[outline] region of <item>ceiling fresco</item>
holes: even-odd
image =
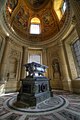
[[[18,0],[7,0],[7,1],[6,5],[13,11],[17,5],[18,4]]]
[[[25,0],[28,1],[29,4],[33,7],[39,7],[43,4],[45,4],[43,3],[47,0]]]
[[[11,0],[7,0],[6,7],[6,15],[7,21],[8,21],[10,26],[13,27],[14,31],[20,36],[25,39],[28,38],[29,41],[44,41],[54,36],[59,32],[61,28],[64,24],[66,17],[66,10],[62,15],[60,20],[55,10],[54,6],[58,5],[58,9],[59,7],[60,9],[63,2],[63,0],[57,0],[58,1],[56,4],[56,0]],[[33,34],[30,34],[30,31],[31,19],[35,17],[38,18],[40,21],[40,25],[41,33],[37,35]]]
[[[24,0],[26,4],[27,4],[30,9],[35,10],[37,9],[38,10],[42,9],[50,0]]]

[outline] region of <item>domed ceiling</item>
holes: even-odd
[[[46,5],[49,1],[50,0],[24,0],[30,9],[31,7],[32,9],[33,10],[39,10]]]
[[[39,42],[47,40],[50,38],[51,38],[57,34],[61,29],[64,24],[66,18],[67,12],[66,6],[64,6],[64,0],[7,0],[6,7],[6,17],[9,24],[17,34],[22,38],[26,39],[30,41],[39,41]]]

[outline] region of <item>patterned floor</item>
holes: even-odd
[[[14,104],[16,100],[17,93],[8,94],[1,96],[0,97],[0,120],[80,120],[80,95],[72,94],[66,92],[54,91],[53,92],[54,95],[53,98],[51,98],[39,104],[35,107],[27,108],[27,106],[24,110],[24,108],[19,108],[16,106]]]

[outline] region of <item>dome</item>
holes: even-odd
[[[33,10],[39,10],[46,5],[49,1],[50,0],[24,0],[30,9],[31,8]]]
[[[68,11],[69,13],[67,2],[63,0],[7,0],[6,3],[6,7],[5,12],[6,10],[5,16],[6,22],[9,28],[10,29],[17,35],[22,39],[23,39],[29,42],[37,42],[39,43],[47,41],[52,38],[59,33],[64,25],[65,22],[68,17]],[[34,20],[34,22],[31,21]]]

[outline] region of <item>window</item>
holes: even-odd
[[[62,13],[64,13],[66,9],[66,2],[63,2],[62,7]]]
[[[40,64],[41,62],[41,56],[36,54],[33,54],[29,56],[29,62],[31,63],[32,62],[36,62]]]
[[[28,63],[35,62],[41,64],[42,64],[42,51],[40,50],[35,50],[31,49],[33,50],[29,50],[28,55]]]
[[[79,39],[75,41],[72,45],[73,52],[74,56],[74,58],[76,65],[78,76],[79,78],[80,76],[80,40]]]
[[[39,25],[37,24],[31,24],[30,31],[31,34],[40,34]]]
[[[37,18],[35,17],[31,19],[30,32],[30,34],[40,34],[41,30],[40,29],[40,20]]]

